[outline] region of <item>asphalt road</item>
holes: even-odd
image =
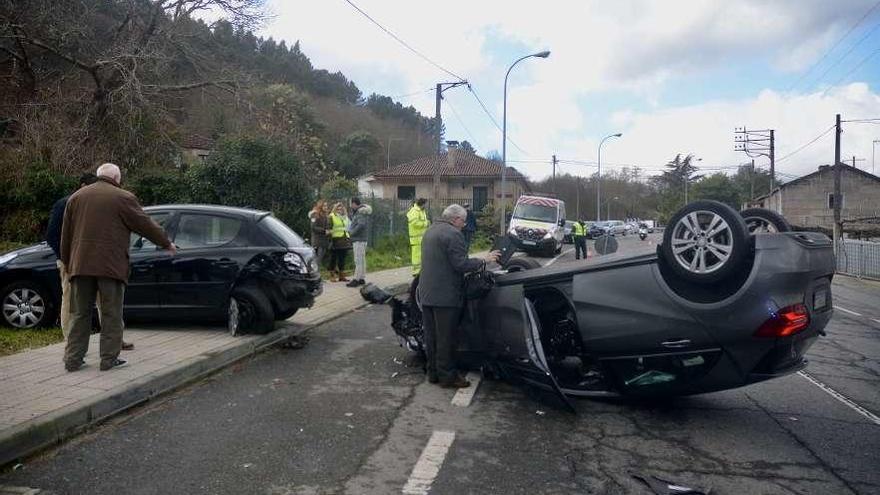
[[[0,476],[0,484],[40,488],[61,494],[170,493],[252,494],[399,493],[406,487],[416,494],[435,473],[431,494],[492,493],[653,493],[631,475],[649,474],[717,494],[815,494],[880,493],[880,427],[869,415],[880,415],[880,285],[838,276],[833,287],[836,311],[825,338],[810,350],[809,377],[795,375],[736,390],[659,402],[577,400],[577,416],[554,407],[551,402],[503,382],[482,380],[472,401],[426,383],[419,367],[408,367],[408,355],[394,340],[388,307],[369,307],[316,329],[303,350],[275,349],[114,421]],[[621,239],[621,251],[650,250],[657,246],[630,236]],[[553,263],[575,262],[569,252]],[[842,395],[836,397],[818,383]]]

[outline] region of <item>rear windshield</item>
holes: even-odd
[[[270,232],[287,247],[301,247],[305,245],[305,241],[284,223],[273,216],[267,215],[258,223]]]
[[[545,206],[522,203],[516,205],[512,218],[551,223],[555,223],[557,218],[557,208]]]

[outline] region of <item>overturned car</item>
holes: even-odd
[[[823,331],[832,314],[831,281],[835,270],[831,241],[823,234],[792,231],[782,216],[763,210],[748,210],[742,215],[724,204],[712,201],[699,201],[686,205],[672,218],[655,253],[633,256],[610,254],[582,262],[541,267],[529,258],[512,258],[496,275],[494,287],[482,299],[468,301],[462,324],[460,358],[471,365],[485,367],[501,377],[553,391],[564,400],[571,396],[595,397],[685,395],[729,389],[793,373],[806,367],[805,353]],[[392,326],[404,346],[417,353],[424,349],[415,280],[408,300],[397,299],[369,285],[361,292],[369,301],[389,303],[393,309]]]

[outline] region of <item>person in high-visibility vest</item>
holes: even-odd
[[[421,268],[421,244],[424,234],[430,225],[425,208],[427,201],[425,198],[419,198],[413,205],[407,213],[409,241],[411,248],[411,261],[413,276],[419,275]]]
[[[331,255],[329,268],[331,276],[331,282],[339,281],[342,282],[349,280],[345,277],[345,264],[348,252],[353,247],[349,236],[348,229],[350,221],[345,206],[340,202],[334,205],[333,211],[330,215],[331,235]]]
[[[576,255],[577,260],[581,259],[581,253],[583,253],[583,258],[586,259],[587,257],[586,228],[585,224],[583,220],[577,220],[572,227],[572,235],[575,247]]]

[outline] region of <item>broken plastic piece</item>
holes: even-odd
[[[632,474],[632,477],[643,482],[657,495],[710,495],[710,489],[705,490],[692,488],[668,481],[652,475]]]
[[[649,370],[623,382],[627,386],[643,386],[652,385],[670,382],[676,379],[675,375],[656,370]]]

